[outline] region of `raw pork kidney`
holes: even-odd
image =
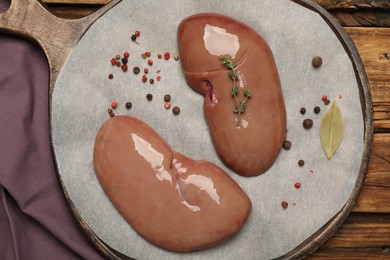
[[[177,152],[171,150],[170,146],[150,127],[141,121],[129,116],[115,116],[104,123],[97,135],[94,150],[94,166],[97,177],[106,194],[116,208],[128,223],[144,238],[155,245],[170,250],[182,252],[206,248],[226,240],[239,231],[246,221],[251,211],[251,201],[244,191],[221,168],[207,161],[195,161]]]
[[[190,86],[196,91],[204,95],[204,113],[215,149],[223,163],[237,173],[244,176],[255,176],[261,174],[271,167],[278,155],[286,134],[286,115],[283,97],[277,69],[272,53],[267,43],[256,31],[244,24],[232,18],[217,14],[206,13],[190,16],[181,22],[178,29],[178,40],[181,63],[185,78]],[[230,60],[235,65],[230,67],[222,63],[223,58]],[[245,91],[250,91],[251,96],[247,98],[246,102],[240,103],[245,99]],[[234,82],[238,92],[232,96]],[[232,71],[238,75],[235,81],[232,77]]]

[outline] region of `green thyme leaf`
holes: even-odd
[[[252,94],[250,91],[251,90],[245,89],[243,95],[244,93],[244,96],[249,98],[250,96],[251,98]]]
[[[232,69],[237,65],[228,57],[226,56],[222,58],[222,64],[224,64],[227,68]]]
[[[232,89],[231,94],[233,95],[237,95],[239,92],[239,90],[237,86],[234,86]]]
[[[232,80],[237,80],[239,77],[238,73],[232,70],[232,71],[229,72],[229,75]]]

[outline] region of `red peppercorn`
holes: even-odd
[[[164,59],[167,60],[170,58],[170,53],[169,52],[165,52],[164,55]]]
[[[127,52],[124,52],[124,57],[129,58],[130,56],[131,55]]]
[[[144,75],[142,77],[142,82],[146,83],[145,82],[147,81],[147,77],[148,76]]]
[[[147,74],[148,74],[149,70],[146,68],[144,68],[144,73]]]
[[[322,96],[322,101],[326,102],[325,101],[327,100],[327,96],[325,95]]]
[[[299,189],[301,187],[301,183],[297,182],[295,184],[295,188]]]
[[[158,73],[162,72],[161,71],[160,69],[155,71]]]
[[[156,78],[158,82],[159,81],[161,80],[161,76],[157,76]]]
[[[284,201],[283,202],[282,200],[281,205],[285,210],[288,206],[288,202]]]
[[[164,106],[167,110],[168,109],[171,107],[171,103],[169,102],[165,102]]]
[[[147,59],[145,58],[147,57],[145,53],[142,53],[141,56],[143,59]]]
[[[148,65],[152,66],[153,65],[153,61],[149,59],[148,61]]]
[[[141,36],[140,35],[140,32],[138,31],[137,31],[133,34],[137,37]]]
[[[116,101],[113,101],[111,105],[112,108],[115,109],[116,109],[118,105]]]
[[[126,72],[128,70],[128,66],[125,64],[124,63],[121,67],[121,69],[124,71],[122,72]]]
[[[115,66],[116,64],[116,59],[114,58],[112,58],[111,61],[112,66]]]
[[[147,51],[146,53],[145,51],[145,55],[148,57],[152,56],[151,55],[151,53]]]

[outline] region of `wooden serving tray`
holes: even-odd
[[[50,69],[50,106],[48,110],[52,110],[52,97],[59,72],[85,33],[95,21],[121,1],[114,0],[96,12],[84,18],[76,20],[61,19],[50,14],[40,2],[35,0],[13,0],[9,9],[4,13],[0,15],[0,29],[27,37],[40,45],[46,54]],[[373,127],[372,104],[368,83],[360,57],[353,43],[340,25],[322,8],[308,0],[291,0],[317,13],[324,19],[340,41],[348,55],[353,65],[358,83],[364,122],[364,151],[355,187],[343,209],[329,222],[289,253],[280,257],[280,259],[300,259],[311,254],[328,239],[332,236],[345,220],[354,205],[361,190],[368,166],[372,145]],[[61,172],[57,173],[62,185],[63,191],[69,205],[77,219],[83,231],[102,253],[111,259],[128,259],[129,257],[118,252],[106,245],[94,232],[83,219],[68,194],[65,186],[62,181]]]

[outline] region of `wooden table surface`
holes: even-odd
[[[373,148],[368,171],[361,194],[352,211],[345,222],[333,236],[312,255],[307,259],[390,259],[390,0],[384,0],[312,0],[328,10],[340,23],[351,37],[359,52],[364,64],[371,90],[374,112],[374,131]],[[90,14],[110,0],[44,0],[48,6],[49,10],[56,15],[65,18],[78,18]]]

